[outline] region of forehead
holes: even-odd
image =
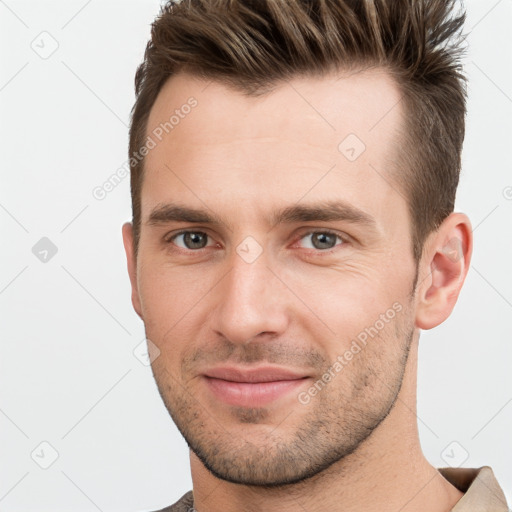
[[[145,174],[142,197],[142,214],[147,216],[151,206],[185,196],[197,205],[199,196],[224,205],[223,199],[236,196],[247,205],[291,201],[295,202],[306,195],[332,199],[340,196],[359,205],[382,210],[389,201],[405,201],[389,178],[403,115],[400,91],[390,76],[382,68],[356,72],[341,72],[320,78],[300,77],[278,84],[271,92],[261,96],[251,97],[216,81],[207,82],[183,73],[173,76],[163,87],[150,113],[146,134],[156,142],[145,158]]]
[[[170,78],[163,86],[151,110],[148,122],[147,133],[160,126],[164,127],[164,138],[171,131],[186,138],[189,144],[230,141],[235,138],[281,135],[286,134],[293,137],[307,136],[311,143],[321,145],[336,143],[345,133],[355,133],[368,145],[373,145],[390,127],[400,122],[401,112],[401,95],[396,83],[383,68],[374,68],[361,71],[341,71],[322,77],[299,77],[277,84],[267,95],[251,96],[215,81],[205,81],[184,73],[179,73]],[[188,109],[192,97],[198,103],[194,108]],[[211,131],[211,123],[215,123],[218,129]],[[189,116],[188,122],[181,122]],[[199,116],[201,122],[194,122]]]

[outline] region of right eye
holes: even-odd
[[[207,247],[208,236],[205,232],[188,230],[184,230],[177,233],[171,236],[166,238],[166,243],[172,243],[180,248],[185,250],[196,251]]]

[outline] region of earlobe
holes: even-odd
[[[138,290],[137,275],[137,265],[134,248],[133,231],[133,224],[127,221],[122,227],[122,235],[127,261],[127,265],[132,291],[131,298],[134,309],[141,319],[143,319],[142,312]]]
[[[459,213],[452,213],[443,222],[437,231],[430,236],[427,245],[421,264],[424,269],[423,273],[424,277],[418,286],[417,295],[416,320],[416,326],[421,329],[427,330],[439,325],[448,318],[454,307],[469,269],[472,251],[472,236],[471,223],[466,215]]]

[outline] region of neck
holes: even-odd
[[[426,459],[421,450],[417,428],[416,401],[417,348],[419,335],[414,337],[401,390],[393,407],[388,415],[366,440],[353,452],[314,477],[299,483],[279,488],[265,488],[235,484],[218,479],[209,472],[191,451],[191,466],[195,509],[199,512],[231,512],[264,510],[268,512],[313,512],[327,510],[350,512],[358,512],[363,509],[367,512],[416,512],[423,509],[432,512],[449,512],[463,494],[448,482]]]

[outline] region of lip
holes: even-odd
[[[208,370],[204,372],[205,376],[228,381],[246,383],[259,383],[281,381],[287,381],[301,379],[308,376],[285,368],[270,366],[262,366],[253,368],[219,367]]]
[[[230,367],[221,367],[207,370],[203,376],[207,386],[213,395],[218,399],[230,405],[246,407],[258,407],[266,405],[279,399],[300,387],[309,376],[285,368],[273,367],[261,367],[245,369]]]

